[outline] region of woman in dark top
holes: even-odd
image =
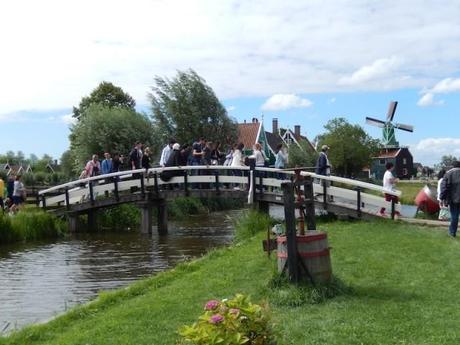
[[[142,168],[143,168],[146,170],[150,169],[150,152],[151,154],[149,147],[148,147],[146,148],[145,149],[142,157],[141,164]]]
[[[221,161],[224,156],[220,151],[220,142],[216,142],[218,143],[215,143],[212,150],[211,151],[211,165],[220,165]]]

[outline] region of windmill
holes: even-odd
[[[398,102],[396,101],[391,101],[388,109],[386,121],[382,121],[374,118],[366,117],[366,122],[367,124],[379,127],[383,129],[383,143],[385,147],[398,147],[399,143],[396,141],[395,134],[395,129],[398,129],[410,132],[413,132],[414,128],[413,126],[396,123],[393,123],[393,120]]]

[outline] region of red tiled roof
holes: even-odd
[[[261,123],[257,122],[255,123],[242,123],[238,124],[238,143],[241,143],[240,142],[244,144],[245,148],[250,149],[252,149],[253,145],[257,142],[257,137]]]
[[[401,149],[399,148],[395,148],[397,149],[386,149],[382,150],[378,156],[374,158],[396,158],[399,153]]]

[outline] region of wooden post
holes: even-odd
[[[45,194],[42,194],[42,207],[45,212],[46,210],[46,199]]]
[[[184,170],[184,193],[187,198],[189,195],[188,177],[188,171],[186,170]]]
[[[394,220],[395,218],[395,199],[396,198],[392,197],[391,204],[391,219]]]
[[[299,282],[298,259],[297,255],[296,230],[295,208],[294,199],[294,193],[293,184],[290,182],[283,182],[281,186],[283,191],[284,203],[284,209],[286,225],[287,248],[287,252],[288,258],[287,257],[288,269],[288,277],[290,282],[295,283]]]
[[[311,176],[305,176],[304,179],[304,188],[305,210],[305,220],[307,224],[307,230],[316,230],[315,208],[314,197],[313,184],[313,180]]]
[[[70,204],[69,191],[67,186],[65,189],[65,195],[66,209],[69,210],[70,210]]]
[[[149,202],[144,204],[140,205],[141,213],[141,233],[146,234],[151,234],[152,232],[152,206]]]
[[[95,210],[89,210],[87,214],[88,226],[88,231],[91,232],[97,231],[97,211]]]
[[[77,214],[68,214],[67,217],[68,229],[70,233],[74,233],[79,231],[80,226],[79,217]]]
[[[88,183],[90,195],[90,201],[91,205],[94,205],[95,200],[94,195],[93,185],[93,181],[89,181]]]
[[[168,229],[167,208],[167,204],[165,200],[161,200],[158,204],[157,208],[158,212],[158,217],[157,221],[158,231],[159,235],[165,235],[168,233]]]
[[[139,176],[140,174],[140,182],[141,194],[144,199],[145,197],[145,184],[144,173],[140,173]]]
[[[117,202],[119,201],[119,197],[118,182],[118,176],[114,176],[116,177],[113,177],[114,189],[114,195]]]
[[[158,178],[158,174],[156,170],[154,173],[154,190],[157,197],[159,196],[159,189]]]
[[[322,178],[323,192],[323,206],[324,210],[327,210],[327,181],[323,179]]]
[[[215,183],[216,195],[219,196],[220,194],[219,176],[219,170],[215,170]]]
[[[360,219],[362,217],[361,206],[361,188],[359,187],[356,188],[357,194],[357,214]]]
[[[258,201],[258,208],[259,212],[263,213],[268,215],[269,214],[270,206],[269,202],[265,201]]]

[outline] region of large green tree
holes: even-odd
[[[234,142],[237,137],[237,123],[229,117],[225,108],[221,103],[210,86],[193,70],[179,71],[173,79],[162,78],[157,76],[152,91],[149,95],[152,107],[152,116],[158,134],[165,143],[169,137],[173,137],[181,143],[191,143],[199,137],[203,136],[209,140],[228,144]]]
[[[318,136],[319,144],[319,149],[325,144],[330,147],[328,154],[329,161],[331,162],[332,168],[334,174],[348,177],[358,175],[365,166],[369,166],[373,157],[377,154],[381,146],[379,140],[371,138],[360,125],[351,125],[345,118],[336,118],[331,120],[324,126],[326,132]]]
[[[92,91],[89,96],[83,97],[78,107],[73,107],[73,117],[80,119],[80,117],[85,115],[87,109],[93,104],[100,104],[104,105],[108,107],[124,107],[134,111],[136,105],[135,101],[128,93],[124,92],[122,88],[114,85],[110,82],[106,82],[104,81],[99,84],[97,88]]]
[[[98,154],[101,156],[104,152],[117,153],[127,155],[136,141],[140,141],[146,145],[154,145],[153,127],[148,117],[125,107],[109,107],[99,104],[91,104],[85,111],[85,116],[81,118],[79,122],[74,125],[70,136],[71,144],[71,157],[67,158],[74,163],[77,170],[81,170],[86,162],[90,159],[93,154]]]
[[[318,156],[317,152],[304,140],[301,140],[299,144],[300,147],[294,143],[289,146],[288,153],[289,154],[288,159],[288,165],[290,168],[301,167],[314,167]]]

